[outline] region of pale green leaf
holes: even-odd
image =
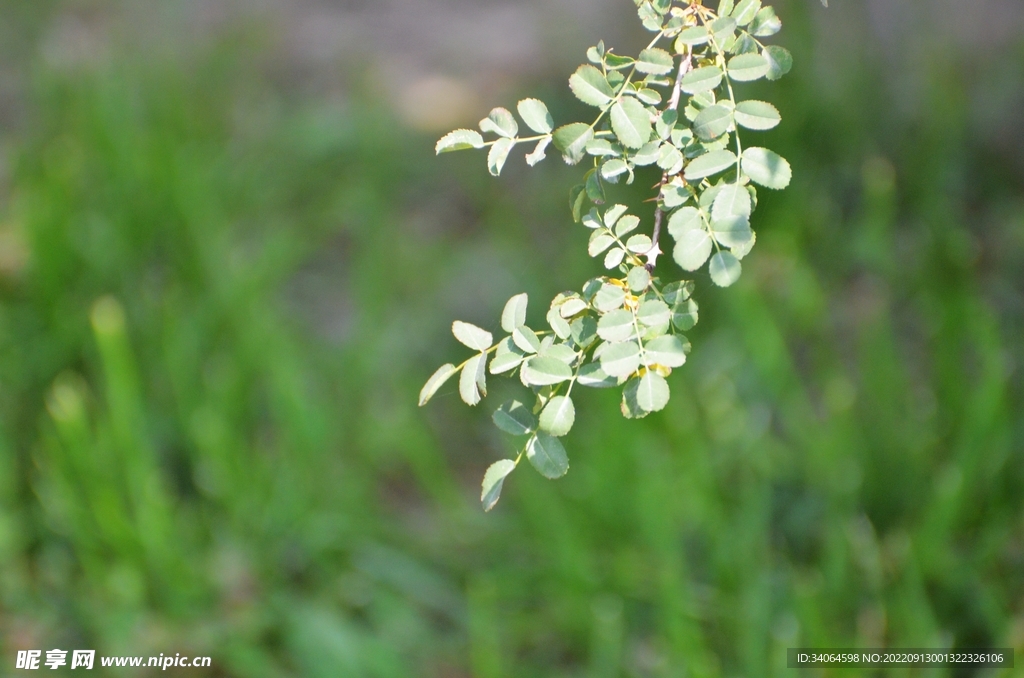
[[[745,54],[741,54],[730,59],[728,63],[728,75],[732,80],[742,82],[753,81],[765,76],[768,72],[769,68],[769,63],[762,54],[754,53],[749,53]]]
[[[612,101],[614,94],[611,86],[602,72],[592,65],[581,65],[569,80],[570,88],[576,97],[584,103],[597,107],[603,107]]]
[[[596,322],[593,317],[587,315],[576,319],[571,323],[570,330],[571,338],[576,345],[582,348],[590,346],[596,339]]]
[[[446,364],[439,367],[427,381],[421,390],[419,397],[419,406],[425,405],[448,379],[458,371],[454,365],[450,364]]]
[[[663,75],[671,72],[673,68],[674,62],[673,57],[666,51],[657,47],[642,50],[636,62],[636,70],[641,73]]]
[[[704,109],[697,116],[693,122],[692,128],[696,135],[703,140],[708,141],[718,138],[728,130],[732,123],[732,111],[722,105],[715,105]]]
[[[555,145],[562,153],[565,160],[568,164],[577,164],[582,158],[588,143],[593,137],[593,129],[585,123],[571,123],[556,129],[553,134],[553,140]]]
[[[739,0],[732,13],[732,17],[734,18],[739,26],[745,26],[753,20],[761,8],[761,0]]]
[[[711,226],[714,237],[721,245],[731,248],[745,246],[752,237],[748,217],[741,215],[736,215],[719,220],[713,220]]]
[[[517,141],[513,139],[503,137],[497,140],[491,147],[487,158],[488,170],[494,177],[499,175],[506,161],[510,151]]]
[[[614,158],[604,162],[601,166],[601,174],[606,179],[613,179],[627,172],[629,168],[626,162],[620,158]]]
[[[639,149],[650,140],[653,130],[650,112],[638,101],[631,98],[624,98],[614,103],[611,108],[611,122],[613,130],[621,143],[625,146],[632,149]]]
[[[683,92],[691,94],[712,90],[721,84],[723,76],[722,70],[717,66],[706,66],[691,70],[680,81],[680,86]]]
[[[700,156],[691,161],[686,167],[684,176],[688,181],[692,181],[716,174],[736,164],[737,157],[731,150],[715,150]]]
[[[748,100],[737,103],[734,114],[736,122],[743,127],[754,130],[766,130],[771,129],[778,125],[781,120],[781,116],[776,108],[770,104],[762,101]]]
[[[641,409],[648,412],[656,412],[664,408],[670,397],[669,387],[666,380],[655,372],[648,371],[639,381],[637,385],[636,400]]]
[[[731,17],[725,16],[721,16],[711,24],[710,29],[719,48],[724,48],[728,40],[733,36],[737,26],[737,22]]]
[[[534,356],[525,363],[521,369],[521,376],[524,383],[530,386],[543,386],[557,384],[572,378],[572,369],[564,363],[554,358],[541,356]]]
[[[608,208],[603,215],[603,221],[605,226],[609,228],[613,228],[621,217],[624,215],[628,208],[628,207],[619,203]]]
[[[676,52],[681,54],[686,53],[687,47],[700,45],[706,43],[710,37],[705,26],[693,26],[682,30],[676,38],[675,47]]]
[[[653,244],[650,237],[645,234],[633,234],[626,242],[626,248],[631,252],[638,254],[649,252]]]
[[[479,403],[481,399],[486,393],[485,370],[485,354],[481,353],[469,359],[462,370],[459,387],[461,397],[466,404],[473,406]]]
[[[686,349],[684,343],[675,335],[664,335],[649,341],[644,347],[644,364],[648,366],[656,364],[672,368],[681,367],[686,362]]]
[[[525,292],[513,296],[507,302],[503,310],[501,318],[501,328],[510,333],[518,327],[525,323],[526,314],[528,302],[528,296]]]
[[[575,418],[575,410],[573,401],[567,396],[555,396],[546,404],[539,417],[539,425],[541,430],[553,436],[560,437],[566,435],[572,428]]]
[[[631,158],[633,162],[636,166],[647,166],[657,162],[660,156],[661,144],[661,140],[655,140],[649,142],[639,149]]]
[[[743,172],[749,176],[751,180],[765,187],[778,190],[786,188],[790,183],[792,172],[790,165],[785,159],[768,149],[757,147],[753,147],[743,150],[742,165]]]
[[[761,9],[757,14],[748,29],[751,34],[758,37],[767,37],[778,33],[782,26],[781,22],[777,16],[773,7],[768,6]]]
[[[472,148],[484,148],[484,141],[481,135],[474,130],[462,129],[458,129],[447,134],[438,141],[435,147],[436,154]]]
[[[668,222],[668,231],[677,242],[687,231],[704,228],[704,220],[699,210],[693,207],[687,206],[672,213]]]
[[[557,337],[561,339],[567,339],[571,334],[569,323],[563,318],[558,309],[551,308],[546,316],[547,322]]]
[[[545,477],[551,479],[556,479],[563,476],[568,471],[569,465],[566,451],[558,438],[539,431],[529,442],[526,449],[527,458],[536,469]]]
[[[551,357],[556,359],[571,366],[575,361],[579,354],[571,348],[568,344],[562,343],[556,343],[547,345],[543,344],[539,353],[539,355],[546,357]],[[571,329],[569,333],[571,336]]]
[[[650,273],[644,267],[638,266],[631,269],[627,276],[627,283],[632,291],[637,294],[641,293],[649,286],[651,279]]]
[[[767,80],[777,80],[786,74],[791,70],[793,62],[791,54],[785,48],[775,45],[768,45],[762,53],[769,65],[769,70],[767,74]]]
[[[682,237],[677,239],[673,252],[673,257],[679,266],[688,271],[694,271],[700,268],[711,254],[713,244],[710,236],[704,229],[693,229],[683,233]]]
[[[658,299],[647,299],[641,303],[637,313],[637,320],[644,325],[648,327],[655,327],[668,324],[671,318],[671,311],[666,303]]]
[[[523,361],[525,357],[524,353],[520,352],[507,352],[501,353],[496,353],[490,363],[489,368],[490,373],[494,375],[501,374],[512,370],[519,366]]]
[[[492,132],[506,138],[514,138],[518,133],[518,125],[514,117],[511,112],[504,108],[499,107],[493,109],[487,117],[480,121],[480,129],[484,132]]]
[[[500,406],[492,416],[492,420],[499,429],[513,436],[529,435],[538,427],[537,417],[524,405],[516,400],[511,400]]]
[[[620,238],[630,233],[637,228],[640,222],[639,218],[634,215],[625,215],[615,224],[614,233]]]
[[[530,129],[540,134],[548,134],[552,132],[553,128],[553,120],[546,105],[542,101],[532,98],[527,98],[518,102],[517,109],[520,116]]]
[[[606,269],[613,269],[619,266],[625,258],[626,251],[620,247],[615,247],[607,252],[603,264]]]
[[[546,150],[552,140],[552,136],[546,136],[539,140],[533,151],[525,156],[525,158],[529,166],[534,166],[546,158]]]
[[[728,252],[718,252],[711,259],[709,266],[709,272],[714,283],[721,287],[728,287],[737,281],[741,273],[741,265],[735,256]]]
[[[613,245],[616,241],[615,237],[606,230],[602,229],[593,231],[588,243],[588,254],[592,257],[596,257]]]
[[[606,341],[613,342],[619,342],[629,340],[634,334],[634,318],[632,312],[622,309],[617,309],[602,316],[597,323],[597,334]]]
[[[585,365],[580,369],[577,380],[577,383],[583,386],[594,388],[609,388],[618,385],[618,379],[605,373],[599,362],[593,362]]]
[[[588,307],[587,303],[581,298],[577,296],[574,296],[569,298],[557,308],[562,318],[569,318],[587,309]]]
[[[535,332],[524,325],[520,325],[513,330],[512,335],[512,340],[518,348],[528,354],[536,353],[540,348],[540,341]]]
[[[493,344],[493,338],[491,333],[472,324],[460,321],[455,321],[452,325],[452,332],[454,336],[459,342],[472,349],[479,351],[484,351],[490,348]]]
[[[737,184],[726,184],[720,190],[713,203],[711,214],[713,220],[719,221],[738,216],[749,217],[752,210],[752,204],[750,195],[745,186]]]
[[[594,308],[601,313],[605,313],[622,307],[625,300],[625,291],[620,287],[608,284],[602,284],[595,296],[593,302]]]
[[[600,360],[601,367],[606,374],[615,377],[625,377],[635,372],[640,364],[640,347],[635,341],[609,344],[606,349],[601,353]]]
[[[494,463],[486,471],[482,482],[481,501],[484,511],[490,511],[496,504],[499,500],[505,478],[517,467],[513,460],[504,459]]]

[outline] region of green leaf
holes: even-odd
[[[546,320],[553,331],[560,339],[567,339],[571,334],[571,330],[569,324],[562,316],[557,309],[550,309],[546,316]]]
[[[527,98],[518,102],[517,107],[520,116],[531,130],[541,134],[548,134],[552,132],[553,128],[553,120],[546,105],[542,101],[532,98]]]
[[[662,410],[670,398],[669,386],[664,378],[654,372],[648,371],[639,381],[637,386],[636,399],[640,408],[648,412],[654,412]]]
[[[460,321],[455,321],[452,325],[452,333],[459,342],[472,349],[479,351],[485,351],[493,345],[493,338],[491,333],[472,324]]]
[[[715,105],[704,109],[697,116],[693,122],[692,128],[697,136],[703,140],[708,141],[718,138],[728,130],[732,123],[732,111],[722,105]]]
[[[631,269],[627,276],[627,283],[632,291],[638,294],[644,292],[650,283],[651,279],[650,273],[643,266],[638,266]]]
[[[447,380],[458,371],[454,365],[450,364],[446,364],[439,367],[427,381],[421,390],[419,396],[419,406],[424,406]]]
[[[603,371],[610,376],[617,377],[625,377],[635,372],[640,364],[640,347],[635,341],[609,344],[605,350],[601,353],[600,362]]]
[[[781,120],[781,116],[776,108],[770,104],[762,101],[750,100],[740,102],[736,105],[734,116],[737,123],[746,128],[754,130],[766,130],[771,129],[778,125]]]
[[[541,350],[539,355],[546,357],[552,357],[570,366],[574,363],[579,354],[567,344],[561,343],[558,344],[542,345]]]
[[[485,361],[486,355],[482,353],[469,359],[465,365],[460,376],[460,395],[465,403],[474,407],[486,393]]]
[[[636,70],[641,73],[663,75],[671,72],[674,65],[673,56],[663,49],[655,48],[642,50],[636,62]]]
[[[572,339],[576,345],[582,348],[589,347],[596,339],[596,322],[593,317],[588,315],[575,319],[570,326],[570,334]]]
[[[515,328],[512,333],[512,339],[515,345],[521,350],[528,354],[536,353],[540,348],[540,341],[535,332],[524,325],[522,325]]]
[[[562,153],[566,163],[572,165],[578,163],[583,157],[587,144],[593,137],[593,129],[585,123],[571,123],[554,130],[553,139],[555,145]]]
[[[655,140],[649,142],[639,149],[631,158],[636,166],[646,166],[655,163],[660,158],[661,140]]]
[[[693,207],[687,206],[672,213],[668,223],[668,231],[677,242],[687,231],[704,228],[704,220],[699,210]]]
[[[621,288],[617,286],[608,284],[602,284],[593,301],[593,305],[596,310],[602,313],[606,313],[621,307],[625,300],[625,291]]]
[[[587,144],[585,150],[587,154],[599,157],[618,157],[621,155],[620,151],[617,147],[613,146],[611,142],[605,139],[591,139]]]
[[[751,34],[758,37],[767,37],[778,33],[782,26],[781,22],[777,16],[773,7],[768,6],[761,9],[757,14],[748,29]]]
[[[614,94],[611,86],[601,71],[591,65],[581,65],[569,80],[570,88],[576,97],[584,103],[597,107],[603,107],[612,101]]]
[[[629,311],[622,309],[617,309],[602,316],[597,323],[597,335],[606,341],[613,342],[621,342],[630,339],[634,334],[634,321],[633,314]]]
[[[761,8],[761,0],[739,0],[731,15],[736,21],[739,26],[745,26],[753,20]]]
[[[501,374],[512,370],[519,366],[525,358],[524,353],[507,351],[502,353],[496,353],[490,363],[489,370],[492,375]]]
[[[546,150],[552,140],[552,136],[547,136],[539,140],[533,151],[525,156],[525,158],[529,166],[534,166],[546,158]]]
[[[617,222],[614,231],[617,236],[621,238],[630,233],[637,228],[640,222],[639,218],[633,215],[625,215]]]
[[[491,175],[495,176],[499,175],[506,161],[510,151],[517,141],[504,137],[497,140],[491,147],[487,157],[488,169]]]
[[[713,220],[720,221],[737,216],[749,217],[752,210],[751,198],[746,186],[735,184],[726,184],[720,190],[713,203],[711,214]]]
[[[588,197],[591,201],[597,205],[605,204],[606,198],[600,176],[596,168],[589,171],[586,175],[585,185]]]
[[[534,356],[527,361],[521,369],[521,376],[524,383],[530,386],[543,386],[557,384],[572,378],[572,369],[564,363],[554,358],[542,356]]]
[[[650,113],[640,102],[632,98],[624,98],[615,102],[611,108],[611,122],[613,130],[621,143],[625,146],[632,149],[639,149],[650,140],[653,130]]]
[[[516,468],[515,462],[511,460],[505,459],[494,463],[489,467],[485,473],[482,484],[481,501],[484,511],[490,511],[498,502],[505,478]]]
[[[732,37],[737,27],[737,22],[733,18],[726,16],[721,16],[711,24],[710,29],[719,48],[724,48],[727,40]]]
[[[592,233],[588,243],[588,254],[592,257],[596,257],[613,245],[616,241],[615,237],[605,229],[600,230],[596,230]]]
[[[673,258],[682,269],[689,271],[694,271],[700,268],[710,255],[713,244],[710,236],[704,229],[693,229],[683,233],[682,237],[678,238],[673,253]]]
[[[608,251],[605,257],[603,264],[606,269],[613,269],[619,266],[625,257],[626,251],[619,246]]]
[[[587,304],[584,300],[577,296],[572,296],[559,306],[558,310],[561,317],[566,318],[574,316],[588,308]]]
[[[711,226],[714,237],[721,245],[731,248],[742,247],[748,243],[753,236],[747,217],[742,215],[734,215],[721,220],[713,220]]]
[[[438,141],[435,147],[436,154],[472,148],[484,148],[484,141],[481,135],[477,132],[473,130],[463,129],[458,129],[447,134]]]
[[[650,237],[645,234],[633,234],[626,242],[626,248],[631,252],[638,254],[642,254],[648,252],[651,248],[653,244]]]
[[[518,125],[514,117],[511,112],[504,108],[499,107],[493,109],[487,117],[480,121],[480,129],[484,132],[492,132],[506,138],[514,138],[518,133]]]
[[[667,174],[672,175],[678,174],[682,168],[683,162],[683,155],[676,147],[670,144],[662,144],[659,156],[657,163]]]
[[[714,283],[721,287],[728,287],[737,281],[741,273],[741,265],[739,261],[735,256],[728,252],[718,252],[712,258],[709,267],[709,272]]]
[[[656,90],[648,88],[644,88],[635,92],[634,95],[644,104],[656,106],[662,102],[662,95]]]
[[[614,158],[607,161],[601,165],[601,173],[604,178],[609,179],[613,179],[627,172],[629,168],[626,162],[620,158]]]
[[[767,188],[779,190],[786,188],[790,183],[792,172],[790,165],[786,160],[774,152],[764,148],[756,147],[744,149],[742,159],[742,170],[755,182]]]
[[[545,477],[551,479],[556,479],[564,475],[568,471],[569,465],[566,452],[562,444],[557,438],[539,431],[529,442],[526,449],[527,458],[536,469]]]
[[[569,203],[574,222],[579,223],[582,217],[582,212],[586,202],[587,196],[585,190],[585,186],[581,184],[573,187],[570,191],[570,199]]]
[[[528,302],[528,295],[525,293],[521,293],[510,298],[504,307],[501,318],[501,327],[507,332],[511,333],[518,327],[524,325],[525,321]]]
[[[790,53],[785,48],[775,45],[768,45],[762,53],[769,65],[769,69],[767,75],[767,79],[773,81],[779,79],[791,70],[793,61]]]
[[[676,208],[686,203],[690,197],[689,191],[683,186],[676,183],[671,183],[662,187],[662,197],[664,206],[667,210]]]
[[[656,338],[644,345],[644,364],[648,366],[656,364],[672,368],[681,367],[686,362],[686,348],[682,341],[674,335],[665,335]]]
[[[694,26],[682,30],[676,38],[675,47],[676,52],[682,54],[686,52],[686,46],[695,46],[706,43],[709,38],[707,30],[704,26]]]
[[[697,157],[687,165],[684,175],[688,182],[716,174],[736,164],[737,159],[734,153],[728,150],[716,150]]]
[[[643,409],[637,401],[637,396],[639,380],[635,378],[629,380],[624,389],[622,394],[621,411],[624,417],[631,419],[638,419],[646,416],[650,413]]]
[[[697,324],[698,320],[698,306],[692,298],[678,301],[673,306],[673,315],[672,322],[675,327],[681,331],[687,331]]]
[[[769,64],[765,57],[757,53],[748,53],[736,56],[730,59],[728,63],[728,75],[732,80],[742,82],[753,81],[765,76],[768,72],[769,68]]]
[[[572,428],[575,417],[575,410],[573,402],[569,396],[554,396],[545,406],[540,415],[539,425],[542,430],[553,436],[560,437],[566,435]]]
[[[583,365],[579,372],[577,379],[577,383],[583,386],[594,388],[610,388],[618,385],[618,379],[605,373],[599,362],[593,362]]]
[[[637,320],[647,327],[655,327],[669,324],[671,317],[671,311],[666,303],[658,299],[649,299],[642,302],[637,312]]]
[[[691,94],[713,90],[721,84],[723,76],[722,70],[717,66],[706,66],[691,70],[680,81],[680,86],[683,92]]]
[[[538,428],[538,420],[528,408],[517,400],[511,400],[500,406],[492,416],[492,420],[498,428],[507,433],[514,436],[528,435]]]

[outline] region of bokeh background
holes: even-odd
[[[489,412],[516,388],[495,385],[487,407],[465,408],[452,385],[420,411],[417,390],[437,365],[464,355],[447,330],[456,317],[494,329],[505,299],[529,291],[538,326],[548,299],[598,273],[566,203],[579,171],[553,158],[533,169],[514,158],[501,179],[489,178],[479,154],[432,155],[436,137],[526,95],[543,97],[560,123],[585,113],[564,84],[597,39],[634,53],[646,39],[627,0],[3,0],[0,4],[0,675],[12,675],[16,649],[93,648],[104,654],[213,656],[213,670],[180,672],[225,677],[509,678],[786,675],[785,648],[797,646],[1008,647],[1024,650],[1024,9],[1019,0],[832,0],[780,0],[777,5],[796,66],[778,85],[753,84],[743,92],[778,104],[784,124],[762,138],[791,161],[796,175],[788,191],[761,195],[757,244],[736,287],[721,291],[697,276],[701,315],[689,364],[672,375],[670,407],[638,423],[621,419],[614,392],[581,392],[568,476],[551,483],[525,466],[511,477],[494,512],[479,510],[479,480],[486,466],[513,450],[489,422]],[[890,675],[973,675],[969,672],[903,670]],[[639,202],[643,187],[615,195]]]

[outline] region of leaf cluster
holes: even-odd
[[[511,152],[522,143],[531,148],[524,158],[531,167],[543,160],[552,144],[568,165],[587,164],[581,183],[569,191],[572,217],[589,231],[588,254],[600,258],[608,274],[588,281],[579,292],[561,293],[552,301],[546,315],[547,329],[535,330],[526,325],[527,295],[512,296],[503,312],[500,325],[507,335],[496,341],[489,331],[458,321],[452,325],[455,338],[476,353],[459,366],[444,364],[428,381],[420,395],[421,406],[449,379],[459,373],[459,394],[468,405],[476,405],[487,394],[487,375],[516,375],[533,394],[532,405],[510,400],[494,412],[494,422],[504,432],[524,440],[517,457],[496,462],[485,474],[481,499],[487,511],[497,502],[504,480],[525,456],[545,477],[558,478],[568,470],[568,458],[560,440],[575,422],[574,387],[622,388],[622,415],[633,419],[664,409],[671,393],[666,377],[685,362],[690,345],[683,334],[698,321],[693,281],[679,280],[665,283],[655,275],[662,231],[671,236],[673,261],[684,271],[697,272],[706,265],[711,282],[724,288],[735,283],[743,272],[741,262],[757,240],[749,221],[758,201],[758,188],[783,189],[791,182],[789,162],[765,146],[743,146],[739,132],[771,130],[782,121],[778,110],[768,102],[737,98],[734,85],[763,79],[778,80],[790,70],[793,60],[786,49],[761,42],[782,29],[774,9],[758,0],[721,0],[715,11],[696,0],[634,0],[641,23],[655,36],[636,57],[620,55],[600,42],[587,50],[587,60],[569,77],[569,88],[577,99],[597,110],[593,120],[556,126],[547,106],[539,99],[524,99],[515,107],[520,120],[506,108],[496,108],[474,129],[457,129],[437,141],[436,153],[487,148],[487,168],[492,175],[499,176]],[[624,204],[607,205],[610,185],[633,182],[648,166],[661,175],[655,186],[653,228],[648,232]],[[534,134],[521,137],[519,120]]]

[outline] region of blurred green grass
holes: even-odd
[[[9,167],[0,228],[0,659],[10,669],[16,649],[95,648],[102,654],[209,654],[222,676],[783,676],[787,646],[1024,646],[1024,392],[1021,387],[1024,206],[1019,169],[971,135],[972,73],[949,62],[919,75],[927,116],[881,119],[887,96],[869,59],[824,97],[801,65],[771,94],[787,121],[772,141],[797,169],[791,189],[762,197],[758,243],[741,284],[724,292],[698,280],[702,314],[691,362],[671,378],[674,397],[667,411],[638,423],[619,419],[614,395],[586,394],[570,444],[571,473],[554,484],[527,472],[512,477],[498,510],[484,516],[475,501],[482,470],[507,450],[482,411],[463,408],[450,389],[421,411],[415,393],[433,367],[459,351],[446,328],[456,316],[493,328],[503,299],[525,289],[538,302],[594,274],[563,203],[574,172],[555,163],[496,182],[483,175],[481,158],[431,157],[432,140],[404,129],[375,96],[356,90],[342,107],[295,95],[258,66],[259,37],[230,36],[181,60],[128,51],[98,67],[59,69],[24,55],[24,120],[4,137]],[[789,5],[786,38],[800,65],[812,61],[812,29],[804,9]],[[23,8],[25,27],[42,19]],[[555,118],[574,105],[562,97]]]

